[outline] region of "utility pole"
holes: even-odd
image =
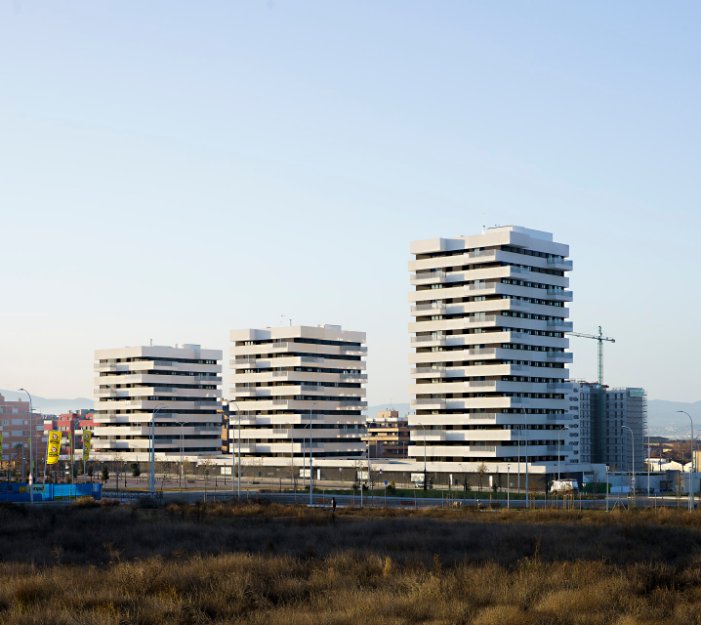
[[[693,511],[694,507],[694,491],[693,486],[694,460],[694,446],[695,448],[694,439],[693,418],[685,411],[679,410],[678,413],[683,413],[689,418],[691,430],[690,447],[691,457],[691,461],[689,479],[689,512]]]

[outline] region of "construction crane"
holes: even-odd
[[[603,385],[603,342],[606,341],[614,343],[616,339],[604,336],[602,332],[602,327],[598,326],[598,335],[586,334],[587,333],[570,332],[566,333],[572,336],[591,339],[598,341],[597,351],[598,357],[598,381],[599,385]]]

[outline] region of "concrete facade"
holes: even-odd
[[[608,465],[612,471],[629,471],[634,467],[636,471],[643,471],[645,467],[645,438],[647,434],[647,401],[644,389],[632,387],[624,388],[610,388],[594,383],[579,382],[574,386],[579,398],[580,446],[589,450],[589,458],[583,461]]]
[[[428,465],[493,474],[513,473],[527,462],[533,473],[548,474],[577,469],[569,439],[571,384],[568,380],[568,364],[572,359],[566,332],[572,330],[567,303],[573,300],[567,275],[572,268],[568,246],[554,241],[551,234],[515,226],[488,228],[481,235],[420,241],[411,244],[411,313],[415,321],[410,324],[413,410],[408,420],[412,431],[409,456],[418,460],[426,455]]]
[[[231,382],[229,411],[232,416],[229,438],[231,452],[237,453],[240,445],[242,457],[302,459],[311,449],[314,458],[336,458],[359,457],[364,453],[365,411],[366,356],[365,333],[346,331],[339,326],[325,325],[236,330],[231,332]]]
[[[95,459],[113,459],[117,457],[126,461],[147,461],[149,456],[151,425],[154,421],[155,454],[178,454],[202,456],[221,453],[221,415],[220,411],[222,351],[203,349],[198,345],[172,346],[145,346],[98,350],[95,354],[95,368],[96,376],[93,447]]]

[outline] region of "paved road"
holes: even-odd
[[[471,507],[477,509],[526,509],[526,501],[521,499],[507,501],[502,499],[490,501],[489,498],[451,499],[445,498],[381,496],[363,497],[362,503],[359,495],[334,495],[315,493],[313,499],[313,506],[330,507],[334,496],[338,507],[384,507],[408,509],[438,507]],[[158,494],[164,501],[182,501],[191,503],[205,501],[229,501],[233,498],[231,491],[216,491],[190,490],[188,491],[167,491]],[[672,498],[657,498],[637,497],[633,500],[623,497],[609,496],[608,501],[608,509],[612,510],[618,507],[687,507],[687,500]],[[568,502],[560,499],[530,500],[529,507],[539,509],[591,509],[606,510],[607,504],[604,498],[595,500],[585,499],[575,499]],[[285,504],[310,504],[309,493],[279,493],[248,490],[241,493],[241,500],[263,499]],[[147,497],[146,493],[105,490],[102,495],[107,498],[114,497],[124,501]]]

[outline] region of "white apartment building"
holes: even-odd
[[[572,460],[567,427],[572,386],[568,381],[569,343],[565,333],[572,330],[567,303],[572,300],[567,274],[572,268],[568,246],[554,241],[551,234],[517,226],[491,227],[479,235],[412,242],[411,281],[412,346],[413,408],[416,413],[409,416],[412,435],[409,456],[432,463],[460,463],[460,471],[503,474],[527,463],[541,473],[555,475],[562,465]]]
[[[222,351],[203,349],[198,345],[187,344],[180,346],[144,346],[97,350],[95,354],[96,387],[95,392],[95,428],[93,438],[93,450],[97,459],[122,459],[126,461],[145,461],[149,460],[151,428],[153,422],[156,459],[164,459],[164,454],[172,457],[221,453],[221,416],[220,412]]]
[[[365,434],[365,359],[367,351],[364,332],[343,331],[339,325],[325,325],[236,330],[231,332],[231,386],[229,408],[231,413],[230,448],[236,454],[240,445],[241,457],[270,458],[305,458],[311,447],[313,458],[347,458],[360,456],[366,447],[361,437]]]

